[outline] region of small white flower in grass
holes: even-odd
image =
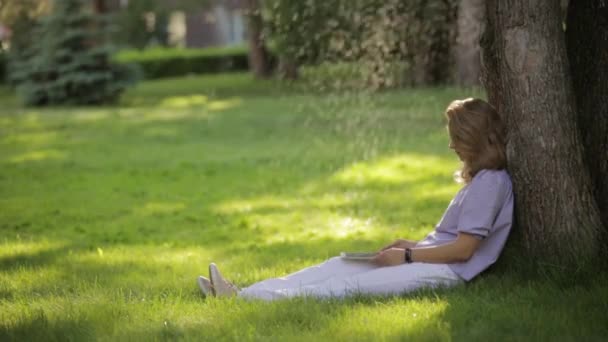
[[[97,249],[97,254],[101,257],[103,257],[103,251],[99,246]]]

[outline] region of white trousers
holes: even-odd
[[[392,295],[399,294],[417,289],[421,287],[453,286],[465,282],[449,268],[447,264],[415,263],[383,267],[364,262],[346,261],[339,257],[334,257],[322,263],[299,271],[280,278],[273,278],[261,281],[241,290],[238,295],[242,298],[271,300],[301,296],[324,297],[342,297],[354,294]]]

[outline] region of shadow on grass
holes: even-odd
[[[94,323],[83,319],[67,319],[48,318],[43,310],[39,310],[29,315],[15,318],[10,322],[2,321],[0,327],[0,341],[47,341],[51,342],[56,341],[74,341],[95,340],[95,334]]]
[[[11,272],[20,269],[41,267],[49,265],[55,262],[57,258],[66,255],[70,249],[69,247],[65,246],[53,247],[47,249],[43,249],[32,253],[28,252],[22,252],[6,256],[0,257],[0,271],[6,271]]]

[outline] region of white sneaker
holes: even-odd
[[[197,280],[198,285],[201,291],[204,296],[215,296],[213,286],[210,280],[202,276],[199,276]]]
[[[214,262],[209,265],[209,274],[211,279],[211,283],[214,290],[215,296],[220,297],[231,297],[236,295],[240,291],[235,285],[224,279]]]

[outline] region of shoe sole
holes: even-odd
[[[210,296],[214,296],[213,289],[213,287],[210,283],[209,286],[205,286],[207,285],[201,278],[197,278],[197,283],[201,291],[205,297]]]
[[[212,286],[212,290],[213,296],[216,296],[214,283],[214,279],[213,275],[214,271],[212,271],[212,264],[215,268],[217,266],[213,263],[211,263],[208,268],[209,275]]]

